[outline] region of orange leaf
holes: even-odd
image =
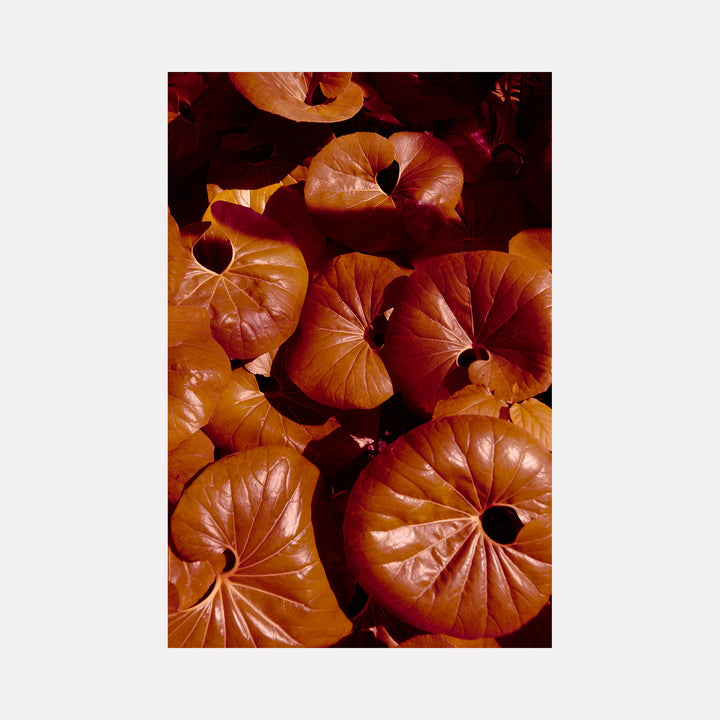
[[[511,238],[509,242],[509,252],[533,260],[543,262],[551,271],[552,267],[552,233],[551,229],[529,229],[522,231]]]
[[[330,123],[349,119],[359,112],[363,104],[363,96],[361,88],[351,80],[351,72],[338,73],[284,72],[262,73],[232,72],[228,74],[236,88],[251,102],[260,109],[299,122]]]
[[[230,377],[231,369],[230,361],[220,345],[213,339],[210,329],[207,310],[203,308],[170,306],[168,312],[168,450],[172,451],[181,443],[206,424],[213,412],[221,391]]]
[[[552,451],[552,411],[550,407],[533,397],[521,403],[511,405],[509,409],[510,418],[512,422],[530,433],[540,441],[548,450]]]
[[[448,398],[437,402],[433,412],[433,418],[465,414],[473,414],[490,416],[496,418],[500,417],[501,410],[506,407],[507,403],[497,399],[484,387],[476,385],[469,385],[462,388]]]
[[[375,458],[361,474],[352,489],[345,514],[345,545],[348,563],[362,587],[401,620],[422,630],[467,639],[508,635],[534,617],[547,602],[551,592],[551,458],[535,438],[507,421],[488,417],[465,415],[432,420],[406,433]]]
[[[232,359],[252,359],[281,345],[293,332],[298,322],[308,282],[308,272],[302,254],[289,234],[272,220],[248,208],[222,201],[213,202],[212,211],[215,222],[186,248],[187,268],[173,302],[179,305],[189,305],[207,308],[210,314],[213,335]]]
[[[179,553],[189,562],[208,561],[216,568],[215,583],[208,595],[197,604],[186,609],[169,613],[168,640],[170,647],[325,647],[333,644],[350,632],[352,625],[340,609],[328,582],[316,548],[311,520],[311,501],[318,478],[318,469],[290,448],[264,447],[228,456],[208,467],[185,491],[171,519],[172,538]]]

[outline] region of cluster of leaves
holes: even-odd
[[[551,356],[550,77],[542,73],[173,73],[169,75],[168,356],[169,644],[174,647],[508,647],[549,646],[551,581]]]

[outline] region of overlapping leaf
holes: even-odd
[[[276,371],[274,377],[253,374],[242,368],[237,368],[218,399],[217,407],[205,430],[217,446],[235,452],[263,445],[286,445],[301,453],[325,472],[332,473],[347,465],[369,445],[377,432],[378,414],[344,413],[317,403],[307,397],[291,383],[283,371]]]
[[[510,239],[508,248],[510,253],[542,262],[551,270],[552,266],[552,231],[548,228],[535,228],[521,231]]]
[[[489,251],[447,255],[414,271],[405,285],[402,297],[390,318],[383,355],[394,384],[412,406],[430,415],[438,401],[445,399],[470,382],[486,387],[498,399],[511,402],[526,399],[546,390],[551,382],[551,276],[542,264],[504,253]]]
[[[231,369],[230,361],[223,349],[212,337],[207,310],[203,308],[170,306],[168,312],[168,450],[172,451],[209,421],[221,391],[230,377]]]
[[[429,134],[406,132],[395,133],[388,139],[375,133],[359,132],[335,138],[314,156],[310,164],[305,190],[306,202],[318,227],[331,237],[359,251],[373,253],[416,249],[428,244],[452,213],[461,195],[463,178],[461,166],[447,145]],[[398,177],[386,180],[380,175],[394,165]]]
[[[504,420],[478,416],[457,416],[430,421],[401,437],[368,465],[352,489],[345,516],[345,544],[348,562],[362,586],[402,620],[424,630],[468,639],[506,635],[522,626],[541,611],[551,593],[551,486],[549,453],[531,435]]]
[[[448,398],[438,401],[433,410],[433,418],[465,414],[471,414],[484,415],[492,417],[499,417],[508,404],[496,398],[486,387],[471,384],[460,389]]]
[[[169,613],[169,646],[174,647],[322,647],[332,645],[351,631],[351,623],[339,608],[319,559],[311,522],[311,501],[318,477],[318,469],[290,448],[264,447],[225,457],[207,468],[185,491],[171,519],[172,538],[181,556],[189,562],[208,561],[216,568],[215,584],[205,598],[192,607]]]
[[[345,120],[353,116],[362,108],[363,101],[362,89],[351,80],[351,73],[347,72],[336,73],[328,72],[280,72],[264,73],[232,72],[228,74],[236,88],[251,102],[260,109],[299,122],[328,123]]]
[[[548,450],[552,451],[552,412],[551,408],[535,398],[531,398],[523,402],[511,405],[509,409],[509,414],[511,421],[537,438]]]
[[[168,499],[170,503],[176,503],[179,499],[186,484],[201,470],[214,461],[214,446],[211,440],[200,429],[183,441],[173,450],[168,455]]]
[[[219,201],[212,204],[214,223],[186,250],[187,268],[179,288],[172,300],[175,304],[205,307],[209,310],[213,334],[231,358],[250,359],[277,347],[289,337],[297,325],[308,281],[308,273],[302,254],[291,237],[278,224],[246,207]]]
[[[308,396],[321,403],[339,408],[375,408],[393,395],[393,385],[378,351],[384,342],[385,313],[392,308],[407,273],[390,260],[358,253],[350,253],[334,258],[310,286],[297,331],[292,338],[288,358],[288,373],[293,380]]]

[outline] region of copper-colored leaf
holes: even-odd
[[[552,451],[552,409],[548,406],[535,398],[531,398],[523,402],[511,405],[509,411],[511,421],[537,438],[548,450]]]
[[[547,228],[524,230],[512,237],[509,242],[509,252],[513,254],[542,262],[551,270],[552,266],[552,230]]]
[[[318,227],[335,239],[357,250],[370,253],[410,250],[429,244],[454,208],[461,196],[463,177],[461,166],[447,145],[429,134],[406,132],[395,133],[388,139],[371,132],[359,132],[338,137],[327,144],[311,161],[305,188],[305,199]]]
[[[176,503],[179,499],[186,484],[201,470],[214,461],[214,446],[211,440],[199,429],[183,441],[168,455],[168,499],[170,503]]]
[[[211,222],[215,219],[212,212],[212,205],[217,201],[223,201],[232,203],[249,208],[260,214],[264,212],[267,202],[276,190],[284,186],[280,183],[275,183],[261,188],[253,189],[221,189],[216,186],[210,185],[208,187],[213,189],[217,188],[218,192],[214,193],[210,199],[210,203],[201,220]]]
[[[448,397],[470,382],[487,387],[498,400],[513,402],[526,399],[546,390],[551,382],[551,276],[542,264],[511,255],[491,250],[447,255],[414,271],[405,285],[402,298],[390,318],[383,357],[395,386],[412,406],[430,416],[437,402]]]
[[[501,416],[501,412],[508,404],[496,398],[484,387],[470,384],[460,389],[448,398],[438,402],[433,411],[433,418],[465,414],[485,415],[497,418]]]
[[[229,76],[236,88],[251,102],[260,109],[299,122],[330,123],[349,119],[361,109],[363,102],[363,96],[361,88],[351,80],[351,73],[272,72],[268,73],[230,72]]]
[[[399,644],[398,648],[497,648],[501,647],[497,641],[493,638],[482,638],[474,640],[466,640],[442,634],[424,634],[417,635]]]
[[[211,208],[215,222],[187,249],[187,268],[179,288],[173,299],[175,304],[205,307],[209,310],[213,334],[231,358],[250,359],[278,347],[291,335],[297,325],[308,281],[308,273],[302,254],[291,237],[277,223],[245,207],[217,200]]]
[[[293,380],[308,396],[321,403],[339,408],[375,408],[393,395],[393,385],[378,350],[384,345],[385,313],[392,307],[407,273],[390,260],[358,253],[350,253],[334,258],[310,285],[298,329],[292,339],[288,359],[288,373]]]
[[[345,517],[345,545],[348,562],[363,588],[405,622],[427,631],[468,639],[506,635],[522,626],[539,612],[551,594],[551,457],[535,438],[505,420],[468,415],[435,419],[408,432],[375,458],[360,475],[350,494]]]
[[[195,606],[169,614],[169,646],[174,647],[321,647],[331,645],[350,632],[351,623],[340,609],[330,587],[318,555],[311,522],[311,501],[318,478],[318,469],[290,448],[264,447],[225,457],[207,468],[185,491],[171,519],[172,538],[179,553],[188,561],[210,561],[215,568],[222,566],[211,592]]]
[[[255,376],[241,367],[233,371],[232,376],[219,397],[216,409],[205,430],[217,446],[236,452],[264,445],[286,445],[303,454],[325,472],[332,473],[347,465],[369,445],[377,431],[378,415],[364,414],[360,417],[342,415],[335,409],[322,406],[305,396],[283,374],[273,377]]]
[[[168,450],[172,451],[182,442],[206,424],[215,408],[220,392],[230,377],[231,370],[230,361],[223,349],[212,337],[207,310],[203,308],[170,306],[168,310],[168,412]]]
[[[200,599],[210,588],[215,578],[216,573],[211,563],[204,561],[187,562],[181,558],[169,547],[168,552],[168,606],[170,611],[184,610],[197,603]]]

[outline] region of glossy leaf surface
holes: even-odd
[[[395,133],[388,139],[376,133],[360,132],[335,138],[317,153],[310,164],[305,190],[306,202],[318,227],[333,238],[359,251],[371,253],[417,249],[429,243],[446,218],[452,213],[461,195],[463,178],[461,166],[448,146],[429,134],[405,132]],[[391,168],[394,162],[398,179],[383,179],[382,174]]]
[[[215,221],[187,250],[187,268],[173,302],[179,305],[201,306],[208,309],[214,336],[232,358],[250,359],[277,347],[289,337],[297,325],[308,281],[308,273],[302,254],[291,237],[276,223],[248,208],[219,200],[211,206]]]
[[[233,371],[232,376],[219,397],[216,409],[205,430],[217,446],[236,452],[263,445],[286,445],[301,453],[325,472],[335,472],[356,458],[371,441],[377,429],[378,416],[339,413],[335,409],[323,406],[308,398],[282,374],[273,378],[254,375],[242,368]],[[271,386],[267,389],[261,389],[260,384]]]
[[[512,237],[509,242],[509,252],[513,254],[542,262],[551,270],[552,266],[552,232],[550,228],[526,229]]]
[[[363,588],[405,622],[427,631],[469,639],[505,635],[516,630],[540,612],[551,593],[551,463],[549,454],[532,436],[508,422],[482,416],[457,416],[429,421],[402,436],[368,465],[352,488],[345,516],[345,545],[348,562]],[[513,533],[508,534],[507,518],[513,515]]]
[[[264,447],[228,456],[208,467],[184,493],[171,519],[172,537],[179,553],[188,561],[208,561],[223,568],[217,573],[214,588],[201,602],[183,611],[171,612],[169,618],[169,646],[174,647],[322,647],[331,645],[350,632],[352,624],[341,611],[331,590],[317,552],[311,521],[311,501],[318,478],[317,468],[289,448]]]
[[[212,337],[207,310],[203,308],[170,306],[168,310],[168,451],[172,450],[206,424],[215,408],[220,393],[230,376],[231,370],[230,361],[223,349]]]
[[[284,72],[263,73],[231,72],[229,76],[236,88],[251,102],[260,109],[299,122],[329,123],[345,120],[355,115],[362,107],[363,97],[361,88],[351,80],[351,72],[338,73]]]
[[[186,484],[201,470],[214,461],[214,446],[211,440],[199,429],[178,445],[168,456],[168,499],[170,503],[176,503],[179,499]]]
[[[488,251],[447,255],[414,271],[405,285],[402,297],[390,318],[383,356],[395,386],[411,405],[430,415],[438,401],[445,399],[470,382],[486,387],[499,400],[514,402],[526,399],[546,390],[551,382],[551,276],[543,265],[504,253]]]
[[[308,396],[321,403],[339,408],[374,408],[393,395],[393,385],[378,351],[384,343],[385,314],[393,305],[407,273],[390,260],[358,253],[350,253],[334,258],[310,286],[298,328],[292,339],[288,360],[288,371],[291,378]]]
[[[501,412],[508,404],[496,398],[484,387],[470,384],[462,388],[448,398],[437,403],[433,411],[433,418],[465,414],[471,414],[484,415],[497,418],[501,416]]]
[[[537,438],[548,450],[552,451],[552,409],[548,406],[535,398],[531,398],[523,402],[511,405],[509,409],[509,415],[512,422]]]
[[[168,606],[170,611],[185,610],[198,602],[211,586],[214,581],[216,573],[211,563],[206,561],[188,562],[180,558],[169,546],[168,551]]]

